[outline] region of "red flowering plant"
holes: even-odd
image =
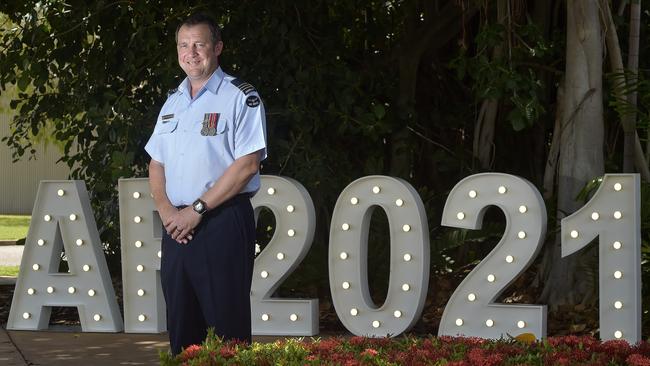
[[[609,341],[601,342],[589,336],[572,336],[550,337],[541,341],[527,341],[515,339],[489,340],[477,338],[449,337],[417,337],[406,336],[394,338],[336,337],[321,339],[310,339],[294,338],[279,340],[272,343],[254,343],[250,345],[223,341],[211,332],[202,345],[191,345],[175,358],[168,354],[161,354],[161,364],[165,366],[242,365],[301,365],[397,366],[408,365],[493,366],[500,365],[619,365],[650,366],[650,345],[647,341],[632,346],[623,341]]]

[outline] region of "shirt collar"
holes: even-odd
[[[218,67],[211,76],[207,82],[202,89],[206,89],[213,93],[213,94],[217,94],[219,87],[225,76],[225,74],[221,68],[222,67]],[[189,79],[186,77],[180,84],[178,87],[179,91],[184,94],[190,95],[189,90]],[[203,90],[202,90],[197,93],[197,96],[202,94]]]

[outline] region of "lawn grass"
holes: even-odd
[[[0,266],[0,276],[15,277],[17,277],[19,272],[19,266]]]
[[[15,240],[25,238],[27,234],[28,230],[30,224],[31,216],[25,215],[0,215],[0,241],[5,240]]]

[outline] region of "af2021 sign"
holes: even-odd
[[[124,321],[121,316],[110,279],[85,185],[80,181],[43,181],[39,188],[7,325],[8,329],[38,330],[48,328],[51,306],[78,307],[82,330],[97,332],[161,332],[166,330],[165,309],[159,278],[161,224],[150,195],[148,179],[121,179],[119,185]],[[336,203],[330,226],[329,263],[329,280],[333,304],[343,325],[355,335],[396,336],[411,328],[420,317],[427,294],[429,275],[429,233],[426,216],[420,197],[412,186],[401,179],[383,176],[368,176],[356,180],[342,191]],[[546,335],[546,305],[496,304],[495,300],[534,260],[542,245],[546,230],[546,209],[539,193],[531,183],[519,177],[497,173],[484,173],[465,178],[454,187],[445,204],[442,221],[445,226],[479,230],[487,207],[496,206],[503,210],[507,223],[501,241],[464,280],[451,296],[441,319],[438,335],[460,335],[496,338],[530,332],[540,339]],[[641,339],[640,220],[640,190],[638,174],[607,174],[591,200],[578,211],[561,221],[562,256],[569,256],[599,237],[599,293],[600,333],[602,339],[623,339],[634,344]],[[273,237],[256,259],[251,293],[253,334],[280,335],[314,335],[318,333],[318,300],[276,298],[271,295],[299,264],[309,250],[314,235],[315,215],[313,204],[307,190],[297,181],[279,176],[262,176],[262,188],[252,200],[257,215],[263,206],[275,215],[276,227]],[[367,277],[368,230],[373,210],[379,208],[385,210],[390,226],[390,271],[388,294],[383,305],[378,307],[371,301]],[[58,273],[58,267],[62,248],[67,254],[69,273]]]

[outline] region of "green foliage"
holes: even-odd
[[[509,29],[500,23],[493,24],[487,23],[482,25],[476,37],[476,49],[473,53],[467,49],[461,49],[460,53],[450,64],[460,80],[470,79],[472,83],[472,92],[477,102],[487,99],[498,99],[505,103],[506,118],[513,130],[520,131],[533,125],[546,112],[541,95],[544,89],[542,78],[533,70],[546,68],[545,62],[557,56],[558,51],[552,42],[544,38],[540,30],[533,24],[525,24]]]

